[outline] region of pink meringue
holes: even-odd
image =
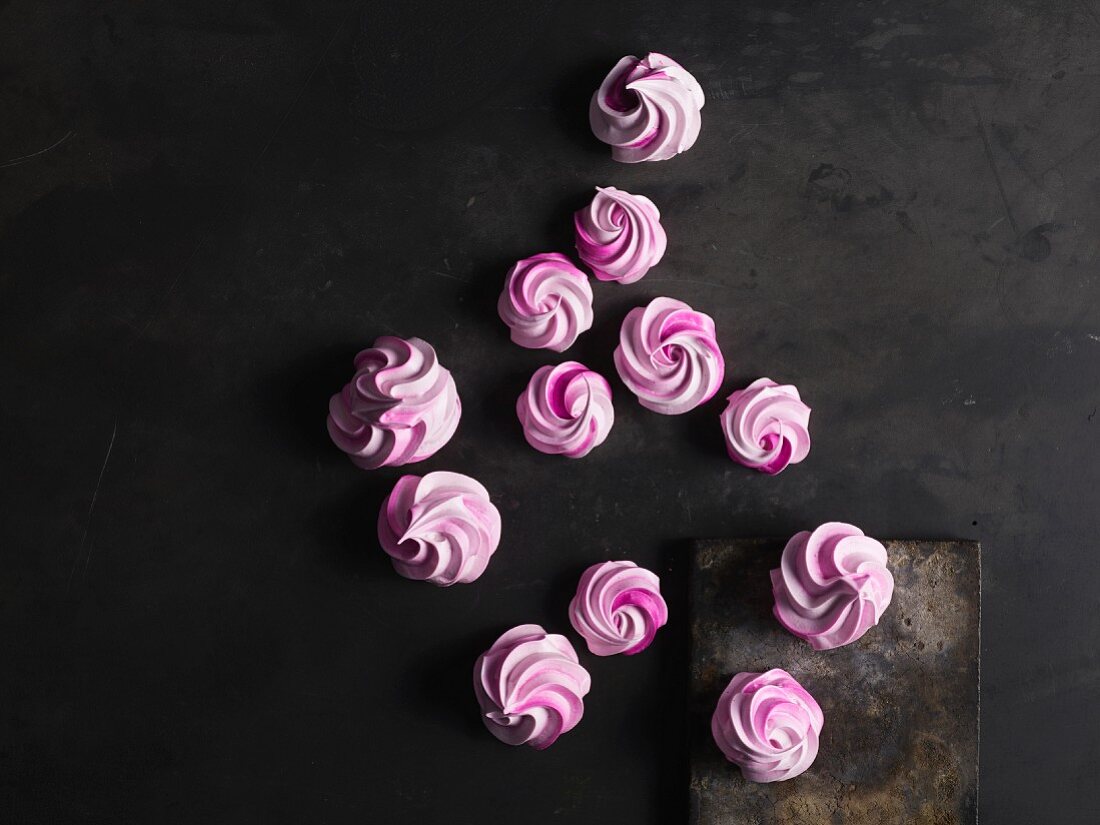
[[[508,272],[505,287],[498,300],[498,314],[511,331],[512,342],[527,348],[563,351],[573,344],[579,335],[591,327],[593,319],[593,295],[588,277],[565,256],[557,253],[540,253],[517,262]]]
[[[476,661],[474,669],[474,688],[485,726],[496,738],[510,745],[528,744],[539,750],[549,747],[559,736],[575,727],[583,716],[583,697],[589,692],[591,684],[589,673],[579,662],[576,651],[563,635],[549,634],[538,624],[518,626],[506,632]]]
[[[590,566],[581,576],[576,593],[569,606],[569,615],[572,627],[585,639],[590,652],[601,657],[620,653],[632,655],[640,652],[650,645],[658,629],[666,624],[668,617],[667,606],[660,592],[659,578],[653,573],[629,561],[612,561]]]
[[[391,336],[377,338],[373,347],[362,351],[355,358],[356,375],[344,388],[330,399],[327,427],[332,440],[358,466],[365,469],[400,465],[420,461],[432,455],[448,442],[456,430],[461,414],[461,405],[451,373],[439,364],[435,351],[429,344],[418,338],[403,339]]]
[[[585,456],[606,439],[614,422],[610,385],[601,375],[574,361],[568,361],[556,366],[543,366],[535,372],[523,394],[517,399],[516,410],[527,442],[539,452],[577,458]]]
[[[620,342],[614,354],[614,362],[621,379],[647,409],[664,414],[684,413],[709,400],[717,391],[724,377],[724,360],[716,340],[714,320],[709,316],[693,310],[686,303],[670,298],[656,298],[648,306],[635,308],[628,313],[621,327]]]
[[[720,417],[728,454],[734,461],[767,474],[778,474],[790,464],[797,464],[807,457],[810,447],[808,424],[811,410],[801,399],[797,388],[792,385],[779,385],[768,378],[759,378],[744,389],[734,391],[728,398],[728,405]]]
[[[893,577],[887,567],[887,554],[883,545],[851,524],[834,522],[823,524],[812,532],[804,531],[793,536],[784,547],[780,568],[771,571],[774,599],[774,615],[787,630],[810,643],[815,650],[831,649],[856,641],[878,622],[891,601],[893,590]]]
[[[700,111],[706,100],[699,83],[689,72],[669,57],[653,52],[642,59],[632,56],[623,57],[607,76],[591,100],[589,114],[591,127],[596,137],[611,146],[613,160],[628,163],[668,159],[690,148],[697,139],[701,124]]]
[[[723,692],[712,717],[711,728],[714,740],[727,759],[740,767],[746,780],[762,783],[781,781],[795,777],[807,770],[817,755],[824,718],[821,708],[811,695],[786,671],[776,668],[763,673],[737,673]]]
[[[482,574],[499,544],[501,532],[501,517],[483,485],[465,474],[437,471],[422,476],[408,475],[401,477],[383,503],[378,517],[378,537],[382,547],[391,558],[395,570],[405,578],[428,581],[443,587],[474,581]]]
[[[647,197],[631,194],[613,187],[597,187],[597,193],[589,205],[575,213],[574,220],[577,250],[581,261],[590,267],[597,279],[628,284],[638,281],[663,258],[667,243],[666,234],[660,222],[660,213],[655,204]]]

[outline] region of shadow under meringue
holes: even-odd
[[[351,468],[363,476],[339,492],[325,497],[308,517],[308,529],[325,558],[340,573],[368,579],[392,579],[397,577],[389,558],[379,545],[377,538],[377,521],[380,508],[404,468],[368,471]]]
[[[484,629],[455,638],[445,639],[423,651],[416,658],[417,664],[406,669],[399,678],[402,693],[421,710],[450,730],[462,730],[469,738],[481,740],[491,736],[481,720],[473,686],[474,665],[478,657],[489,648],[506,628],[499,627],[491,629]]]
[[[555,84],[553,105],[555,114],[555,122],[577,146],[591,156],[609,158],[611,150],[594,136],[589,121],[589,106],[591,98],[615,64],[615,58],[609,54],[607,59],[591,59],[575,65],[561,76]]]
[[[253,398],[264,419],[272,422],[279,431],[281,442],[312,458],[319,455],[333,461],[348,460],[331,442],[326,425],[329,399],[343,387],[354,374],[354,357],[361,350],[371,346],[376,336],[364,336],[362,340],[342,342],[318,348],[300,355],[260,379],[255,389]]]

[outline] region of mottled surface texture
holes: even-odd
[[[0,0],[0,816],[4,822],[469,824],[680,823],[688,818],[686,537],[787,535],[838,518],[876,535],[983,540],[984,578],[982,817],[994,824],[1100,821],[1100,552],[1100,301],[1100,7],[1097,0],[919,0],[623,2],[483,0],[442,4],[269,0]],[[465,413],[454,441],[417,470],[459,470],[484,482],[503,513],[502,545],[478,583],[444,590],[398,578],[373,537],[377,508],[400,471],[359,472],[330,444],[323,424],[329,395],[348,379],[356,349],[392,332],[427,338],[456,378]],[[560,358],[511,346],[494,304],[509,264],[536,251],[571,250],[572,216],[599,183],[647,195],[660,207],[670,243],[662,263],[632,287],[595,283],[595,326],[567,353],[612,381],[617,420],[606,443],[579,462],[539,454],[525,444],[513,405],[535,368]],[[661,574],[671,620],[641,656],[581,659],[594,677],[583,722],[544,753],[504,747],[480,726],[470,682],[474,658],[509,626],[530,621],[569,634],[566,609],[581,571],[607,558],[629,558]],[[622,54],[664,50],[693,71],[707,95],[699,141],[687,154],[659,164],[616,165],[586,126],[589,94]],[[714,316],[728,365],[722,392],[695,412],[670,418],[642,411],[615,377],[611,354],[625,313],[662,294]],[[725,454],[718,418],[728,393],[762,375],[797,386],[812,409],[810,457],[774,478],[734,465]]]
[[[769,570],[779,565],[783,540],[731,540],[701,542],[694,553],[691,574],[692,675],[689,724],[692,744],[691,825],[974,825],[977,821],[979,675],[981,564],[978,543],[885,541],[895,585],[893,601],[877,626],[854,644],[821,653],[785,631],[773,617]],[[762,672],[774,667],[785,669],[815,697],[825,714],[818,758],[805,774],[785,782],[759,784],[745,781],[736,767],[726,762],[710,736],[709,722],[719,695],[737,671]]]

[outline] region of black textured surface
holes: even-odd
[[[0,464],[3,468],[0,572],[0,817],[6,822],[671,823],[687,818],[685,537],[786,534],[832,518],[853,521],[873,535],[982,539],[985,556],[982,814],[991,823],[1100,819],[1100,612],[1095,611],[1100,357],[1097,251],[1100,235],[1100,15],[1095,0],[709,3],[375,4],[320,2],[0,2]],[[579,463],[537,455],[523,443],[511,407],[528,374],[555,357],[512,347],[492,308],[507,264],[521,255],[569,247],[570,214],[598,183],[649,194],[662,208],[671,243],[664,263],[634,287],[597,284],[597,325],[570,354],[605,372],[624,312],[658,293],[676,296],[715,316],[729,366],[724,393],[763,374],[797,384],[814,409],[809,460],[774,479],[745,471],[725,459],[716,422],[722,399],[678,419],[644,413],[615,381],[618,418],[608,443]],[[398,472],[360,473],[326,442],[326,399],[348,376],[353,352],[386,331],[427,337],[455,373],[466,410],[457,438],[421,469],[462,469],[486,483],[505,514],[503,546],[478,584],[443,591],[396,578],[372,538],[376,507]],[[545,753],[506,748],[479,728],[468,678],[474,656],[508,625],[533,620],[564,631],[570,589],[586,563],[627,556],[663,574],[673,619],[644,656],[586,662],[595,681],[582,725]],[[696,74],[708,97],[700,142],[684,157],[639,167],[617,166],[586,131],[587,96],[618,56],[653,48],[672,54]]]
[[[885,541],[895,586],[892,602],[878,624],[854,643],[829,651],[817,651],[782,628],[772,614],[774,600],[768,571],[778,566],[785,540],[738,539],[701,541],[693,552],[690,581],[692,643],[689,729],[691,744],[691,825],[975,825],[978,821],[979,676],[981,596],[981,548],[976,542]],[[783,667],[816,698],[825,716],[817,758],[804,774],[781,783],[747,782],[715,745],[709,726],[718,699],[735,673],[764,671]]]

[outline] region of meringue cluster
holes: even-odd
[[[590,675],[580,663],[574,647],[564,636],[547,633],[540,625],[520,625],[504,633],[474,664],[474,688],[484,724],[495,737],[508,744],[546,748],[580,721],[584,712],[583,699],[590,689]],[[572,625],[595,655],[636,654],[650,645],[657,630],[667,622],[668,613],[656,575],[626,560],[592,565],[582,576],[568,613]]]
[[[877,623],[892,599],[893,583],[884,546],[853,525],[835,522],[795,534],[783,549],[780,568],[770,571],[775,602],[773,612],[782,626],[820,651],[855,642]],[[744,777],[752,782],[783,781],[803,773],[815,759],[823,720],[822,711],[810,694],[786,671],[774,669],[764,673],[738,673],[721,696],[712,718],[712,737],[727,759],[741,767]]]
[[[454,378],[423,339],[382,336],[355,357],[353,378],[330,400],[327,424],[332,441],[359,467],[367,469],[416,463],[433,455],[453,437],[462,413]],[[855,642],[876,625],[892,600],[893,583],[884,546],[852,525],[834,522],[795,535],[785,546],[779,568],[770,572],[776,620],[788,631],[822,651]],[[501,540],[501,515],[483,484],[460,472],[440,471],[400,477],[379,509],[378,540],[399,575],[443,587],[475,581],[484,573]],[[508,744],[545,749],[580,722],[592,681],[568,638],[527,623],[506,631],[474,663],[474,689],[484,724],[495,737]],[[674,298],[659,297],[628,312],[612,359],[619,377],[644,408],[666,415],[684,414],[713,398],[724,380],[725,366],[713,318]],[[824,719],[820,705],[787,671],[777,668],[761,673],[736,673],[723,693],[711,718],[712,738],[749,781],[773,783],[800,775],[814,762]],[[652,52],[644,58],[623,57],[590,101],[590,121],[595,135],[611,146],[613,159],[629,163],[667,159],[692,147],[699,133],[704,94],[692,74],[666,56]],[[607,439],[615,420],[611,386],[603,376],[575,360],[537,368],[515,406],[526,441],[538,452],[577,459],[586,456]],[[563,254],[540,253],[516,262],[508,272],[496,307],[515,344],[531,349],[568,350],[593,323],[593,291],[588,276]],[[569,622],[595,656],[634,655],[646,649],[669,618],[657,575],[626,560],[594,564],[583,572],[568,608]],[[576,252],[598,280],[634,284],[662,260],[668,243],[658,207],[648,198],[612,187],[598,187],[590,204],[574,214]],[[766,474],[775,474],[809,455],[809,410],[796,387],[761,378],[729,395],[720,419],[730,459]]]

